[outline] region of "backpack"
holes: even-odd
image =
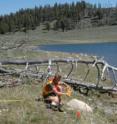
[[[47,82],[43,87],[42,91],[42,95],[43,97],[48,95],[49,94],[53,92],[53,88],[52,81],[54,79],[48,79]]]

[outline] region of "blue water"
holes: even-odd
[[[81,53],[91,55],[95,55],[100,57],[104,57],[105,60],[110,64],[114,66],[117,66],[117,55],[116,57],[117,49],[117,43],[94,43],[90,44],[67,44],[51,45],[42,45],[37,48],[42,50],[49,51],[58,51],[62,52],[77,53]]]

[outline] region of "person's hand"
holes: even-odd
[[[71,95],[68,91],[66,94],[67,96],[71,96]]]
[[[70,91],[66,93],[67,96],[71,96],[71,92]]]
[[[66,93],[61,93],[64,95],[69,95]]]

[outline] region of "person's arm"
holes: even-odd
[[[63,92],[58,91],[56,87],[53,87],[53,91],[58,95],[61,96],[62,95],[66,95],[66,93],[61,93]]]

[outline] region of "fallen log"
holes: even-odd
[[[87,83],[83,83],[77,80],[72,80],[74,79],[70,80],[72,79],[64,79],[63,81],[68,84],[72,87],[73,87],[74,90],[77,90],[81,93],[85,95],[88,95],[90,89],[91,90],[96,90],[100,92],[101,93],[111,93],[114,92],[112,93],[116,92],[117,94],[117,89],[115,86],[114,88],[110,87],[96,86],[98,85]]]
[[[51,66],[56,63],[71,63],[71,69],[69,73],[68,74],[66,79],[64,79],[64,83],[65,82],[69,84],[75,89],[73,90],[79,90],[79,92],[84,94],[87,95],[89,91],[90,90],[95,89],[93,90],[97,90],[101,93],[117,92],[117,88],[99,86],[99,83],[102,75],[100,73],[100,69],[98,65],[99,64],[103,65],[104,67],[102,73],[103,71],[103,75],[106,69],[107,67],[108,69],[108,67],[113,69],[116,70],[116,68],[112,66],[110,66],[104,61],[98,61],[96,60],[88,61],[77,59],[72,58],[68,59],[64,58],[51,58],[53,59],[37,60],[1,60],[0,63],[1,67],[0,69],[0,73],[12,75],[24,76],[33,77],[37,77],[41,79],[43,77],[44,73],[45,72],[41,73],[39,72],[35,73],[32,71],[28,70],[29,65],[35,65],[48,64],[48,66]],[[82,83],[77,80],[74,80],[68,79],[68,77],[71,73],[73,70],[73,62],[74,64],[79,63],[89,65],[91,64],[93,68],[95,66],[97,70],[98,74],[97,72],[97,78],[98,76],[96,84],[94,84]],[[9,70],[2,68],[2,65],[25,65],[24,69],[20,70],[20,71],[15,69],[13,70]],[[89,70],[86,74],[85,78],[86,78],[89,72]],[[57,68],[57,72],[59,69],[58,64],[57,66],[56,64]],[[47,73],[49,73],[48,71]],[[116,84],[116,82],[114,83]],[[116,87],[116,85],[114,86]]]
[[[40,60],[2,60],[0,61],[1,65],[23,65],[30,64],[28,65],[36,64],[40,64],[49,63],[50,60],[52,63],[61,62],[66,63],[70,62],[74,63],[75,62],[87,64],[92,64],[95,62],[93,61],[85,61],[77,59],[63,59],[65,58],[61,59],[63,58],[59,59],[60,58],[56,59],[52,59]]]

